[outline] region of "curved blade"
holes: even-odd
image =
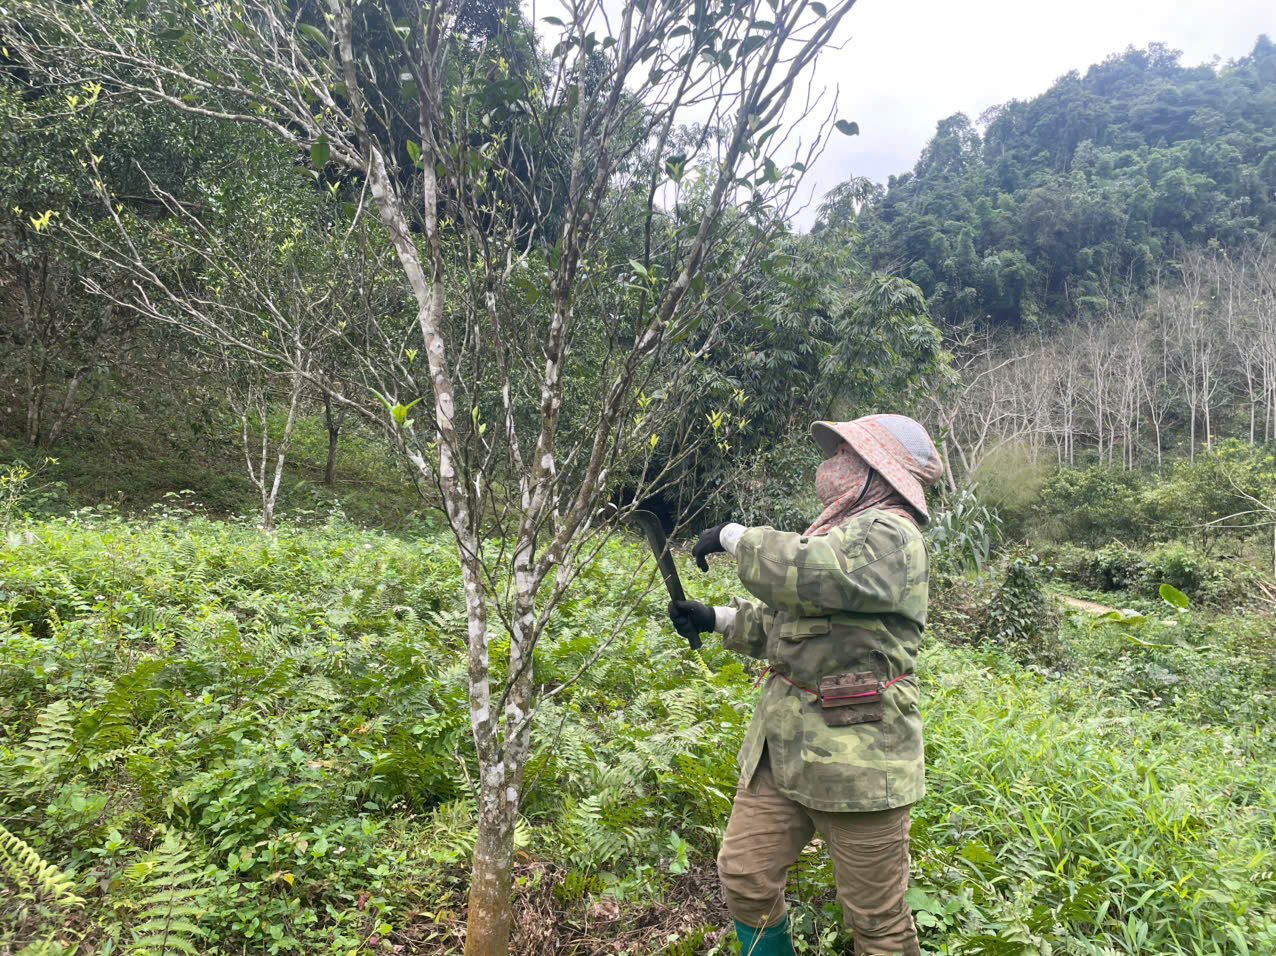
[[[677,601],[685,601],[686,597],[674,558],[669,549],[666,535],[660,517],[650,511],[636,510],[630,513],[630,518],[643,532],[654,555],[666,589],[671,599]],[[698,635],[689,641],[693,650],[700,647],[701,642]]]

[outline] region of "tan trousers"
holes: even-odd
[[[816,831],[823,837],[833,861],[838,892],[846,923],[853,933],[856,956],[921,956],[910,909],[904,899],[909,879],[909,810],[907,806],[884,811],[833,813],[811,810],[783,796],[776,788],[765,753],[748,789],[739,784],[718,860],[718,871],[728,909],[734,919],[757,929],[777,924],[786,913],[784,894],[787,872]]]

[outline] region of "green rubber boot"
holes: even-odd
[[[760,930],[735,921],[735,928],[741,947],[741,956],[794,956],[787,915],[779,924]]]

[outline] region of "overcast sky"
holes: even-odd
[[[1128,46],[1162,42],[1183,52],[1183,63],[1195,65],[1219,57],[1225,60],[1248,54],[1260,32],[1276,37],[1276,0],[1072,0],[1048,4],[1040,0],[859,0],[848,16],[843,32],[850,37],[843,49],[826,54],[818,69],[817,82],[840,88],[839,116],[859,123],[860,135],[851,139],[835,133],[828,149],[809,175],[807,184],[817,196],[853,175],[863,175],[884,183],[889,175],[911,169],[939,119],[960,111],[975,119],[988,107],[1016,98],[1028,98],[1046,90],[1056,78],[1073,69],[1081,70]],[[814,214],[809,210],[798,221],[807,226]]]

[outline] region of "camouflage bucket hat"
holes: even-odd
[[[943,465],[935,446],[924,427],[910,417],[896,414],[866,416],[849,422],[815,422],[811,427],[811,435],[827,457],[833,455],[844,441],[883,477],[926,520],[930,520],[924,490],[942,477]]]

